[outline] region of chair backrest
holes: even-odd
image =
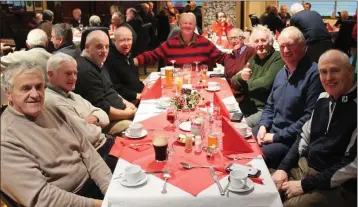
[[[8,207],[21,207],[23,206],[17,203],[13,200],[7,195],[2,191],[0,191],[0,200]]]
[[[26,44],[27,36],[30,30],[31,29],[20,27],[22,26],[16,25],[10,25],[10,29],[16,46],[15,50],[21,50],[23,48],[27,48]]]
[[[110,45],[112,44],[111,38],[110,38],[108,30],[110,29],[107,27],[88,27],[87,29],[82,32],[80,47],[80,49],[82,52],[85,48],[86,39],[89,33],[96,30],[101,30],[106,33],[109,39]]]
[[[258,17],[254,14],[250,14],[249,17],[251,21],[252,27],[256,26],[256,25],[260,24],[260,21]]]
[[[355,43],[352,37],[352,32],[356,21],[352,20],[344,20],[346,21],[342,21],[342,23],[336,39],[334,43],[334,48],[341,50],[343,52],[344,52],[349,55],[350,51],[350,47]]]

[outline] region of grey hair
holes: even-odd
[[[228,33],[228,36],[231,36],[229,34],[233,34],[231,33],[237,34],[235,36],[243,37],[244,35],[243,31],[241,29],[237,28],[232,28]]]
[[[99,38],[98,34],[99,35],[101,33],[105,35],[108,40],[108,35],[104,32],[101,30],[95,30],[91,32],[90,32],[87,37],[86,40],[85,44],[87,44],[85,45],[89,44],[95,39]]]
[[[35,46],[42,46],[46,47],[46,46],[48,39],[47,35],[46,34],[43,30],[39,29],[32,29],[27,36],[27,38],[26,42],[29,46],[31,48]]]
[[[252,43],[254,42],[253,38],[254,34],[260,31],[261,31],[267,34],[268,38],[268,44],[272,46],[274,42],[274,38],[275,38],[273,33],[270,29],[269,30],[267,26],[265,26],[258,24],[260,25],[258,25],[254,27],[253,28],[250,38],[250,42]]]
[[[14,78],[17,76],[21,75],[21,74],[29,72],[33,70],[36,70],[40,72],[43,79],[44,86],[45,84],[45,76],[43,71],[40,66],[32,62],[22,61],[23,62],[18,62],[10,65],[7,68],[4,72],[4,80],[2,84],[2,87],[6,90],[10,91],[13,89],[14,83]]]
[[[181,23],[179,22],[183,19],[181,18],[190,17],[193,21],[194,25],[196,25],[196,16],[191,12],[185,12],[181,14],[180,14],[178,22]]]
[[[342,62],[345,67],[348,68],[352,67],[350,63],[350,61],[348,55],[343,52],[339,50],[334,49],[330,49],[330,50],[324,52],[320,57],[318,63],[318,65],[320,65],[319,63],[324,59],[329,58],[333,56],[338,56]]]
[[[58,23],[60,24],[56,24],[52,27],[52,31],[54,31],[56,39],[57,38],[61,37],[63,38],[65,43],[72,43],[73,39],[73,33],[70,25],[66,23]]]
[[[101,21],[100,17],[96,15],[92,15],[89,19],[89,22],[90,26],[100,26],[101,22]]]
[[[302,4],[298,3],[294,3],[291,7],[290,10],[292,15],[293,15],[300,11],[304,10],[304,8]]]
[[[296,35],[296,36],[298,43],[303,44],[305,44],[305,38],[303,34],[298,28],[293,26],[289,26],[289,27],[284,28],[280,34],[279,39],[282,36],[289,36],[291,34],[292,36],[292,34]]]
[[[77,66],[77,63],[75,59],[69,55],[61,52],[57,52],[48,59],[46,67],[47,72],[50,71],[56,72],[61,66],[62,63],[74,62]]]

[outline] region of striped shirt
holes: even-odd
[[[185,45],[179,33],[172,38],[163,43],[155,49],[151,51],[144,52],[144,53],[136,57],[138,61],[138,65],[142,65],[146,63],[153,63],[157,61],[161,58],[165,60],[166,66],[171,64],[170,60],[176,60],[175,65],[180,67],[184,64],[190,64],[194,62],[198,62],[209,65],[214,62],[222,64],[224,60],[225,54],[220,51],[214,44],[204,37],[200,35],[194,34],[192,41],[187,45]]]

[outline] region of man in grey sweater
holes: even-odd
[[[84,206],[101,206],[103,196],[107,189],[112,175],[106,164],[86,138],[89,134],[84,125],[86,121],[75,119],[69,114],[64,113],[56,107],[44,106],[44,74],[40,67],[26,62],[22,62],[11,66],[5,71],[4,88],[10,104],[1,116],[1,190],[16,202],[25,206]]]

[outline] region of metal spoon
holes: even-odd
[[[196,168],[210,168],[210,166],[194,166],[187,163],[181,162],[179,163],[181,164],[183,168],[189,169]]]
[[[165,178],[164,182],[165,180],[162,191],[161,192],[162,194],[166,194],[167,192],[166,188],[167,182],[167,181],[170,177],[170,175],[168,171],[165,171],[163,175],[164,179]]]

